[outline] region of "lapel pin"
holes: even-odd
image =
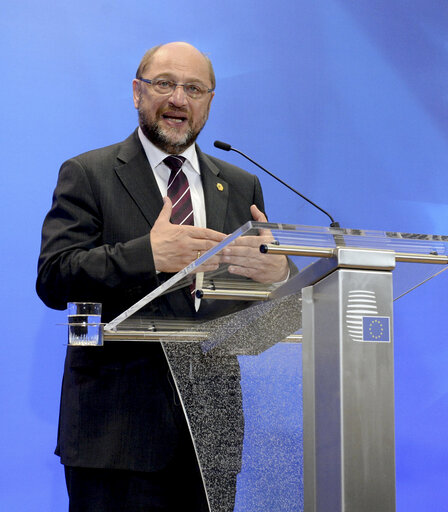
[[[217,183],[217,185],[216,186],[219,191],[223,191],[224,189],[223,185],[221,183]]]

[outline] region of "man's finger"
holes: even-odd
[[[260,211],[256,205],[251,205],[250,210],[254,220],[258,222],[267,222],[267,219],[264,213]],[[268,230],[262,229],[264,230],[260,230],[260,235],[265,236],[270,236],[270,231]]]
[[[219,268],[219,264],[209,264],[205,263],[201,265],[194,270],[193,269],[193,273],[200,273],[214,271],[218,269]]]
[[[253,219],[254,220],[258,222],[267,222],[267,219],[263,212],[260,211],[257,206],[253,204],[254,205],[251,205],[250,209]]]
[[[167,222],[171,222],[170,221],[172,210],[172,203],[169,197],[165,196],[163,199],[164,204],[161,210],[157,219],[157,221]]]
[[[244,236],[236,239],[224,249],[223,254],[233,254],[235,250],[239,252],[242,250],[247,250],[254,249],[259,250],[260,245],[267,243],[272,243],[274,239],[271,235],[267,236]],[[267,232],[269,230],[262,230]]]
[[[213,230],[209,228],[202,228],[195,226],[188,226],[188,233],[191,238],[214,241],[216,242],[220,242],[225,239],[227,235],[223,233]],[[211,246],[206,248],[208,249],[214,245],[210,245]]]

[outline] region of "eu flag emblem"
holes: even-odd
[[[370,316],[362,316],[363,334],[363,342],[383,342],[390,343],[390,317]]]

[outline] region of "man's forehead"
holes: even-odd
[[[198,78],[204,80],[209,80],[209,66],[204,56],[196,49],[190,45],[170,44],[161,47],[153,56],[149,64],[147,69],[153,76],[165,73],[177,74],[181,74],[183,78]]]

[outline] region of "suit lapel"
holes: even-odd
[[[207,227],[214,230],[223,232],[227,211],[229,195],[229,188],[228,183],[219,176],[219,168],[204,154],[196,146],[201,172],[201,176],[203,187],[205,203],[207,223]]]
[[[117,157],[118,161],[115,171],[120,180],[137,205],[151,227],[157,218],[163,205],[163,200],[153,173],[136,131],[124,141]],[[196,146],[201,173],[205,202],[207,227],[222,232],[224,227],[228,207],[229,191],[228,183],[219,176],[220,172],[218,167]]]
[[[137,134],[136,130],[129,138],[125,140],[117,157],[119,164],[115,167],[115,171],[122,183],[137,205],[150,225],[151,227],[158,216],[163,205],[163,201],[155,178]]]

